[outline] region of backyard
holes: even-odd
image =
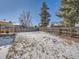
[[[60,37],[53,34],[48,33],[39,31],[40,32],[29,32],[17,33],[16,36],[15,41],[13,45],[11,44],[3,46],[0,47],[0,59],[78,59],[79,57],[79,50],[78,52],[79,48],[79,43],[73,42],[75,41],[70,41],[63,39]]]
[[[79,0],[10,0],[4,1],[6,0],[0,0],[0,59],[79,59]]]

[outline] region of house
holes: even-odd
[[[5,20],[0,20],[0,33],[13,33],[14,31],[14,27],[13,23],[10,22]]]

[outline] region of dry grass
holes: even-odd
[[[61,35],[60,37],[64,39],[65,39],[66,42],[67,40],[68,44],[71,40],[72,41],[79,43],[79,38],[72,37],[65,35]]]

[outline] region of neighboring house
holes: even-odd
[[[0,33],[10,33],[14,32],[14,26],[11,22],[4,20],[0,20]]]

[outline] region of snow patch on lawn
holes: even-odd
[[[0,59],[5,59],[8,53],[8,51],[11,45],[7,45],[5,46],[1,46],[0,49]]]
[[[0,59],[5,59],[8,53],[8,51],[14,41],[15,37],[14,39],[14,36],[0,36]]]
[[[7,59],[79,59],[79,43],[76,43],[72,42],[72,44],[69,44],[67,43],[62,39],[56,36],[52,35],[48,33],[42,32],[28,32],[26,33],[18,33],[16,37],[16,43],[11,47],[7,56]]]

